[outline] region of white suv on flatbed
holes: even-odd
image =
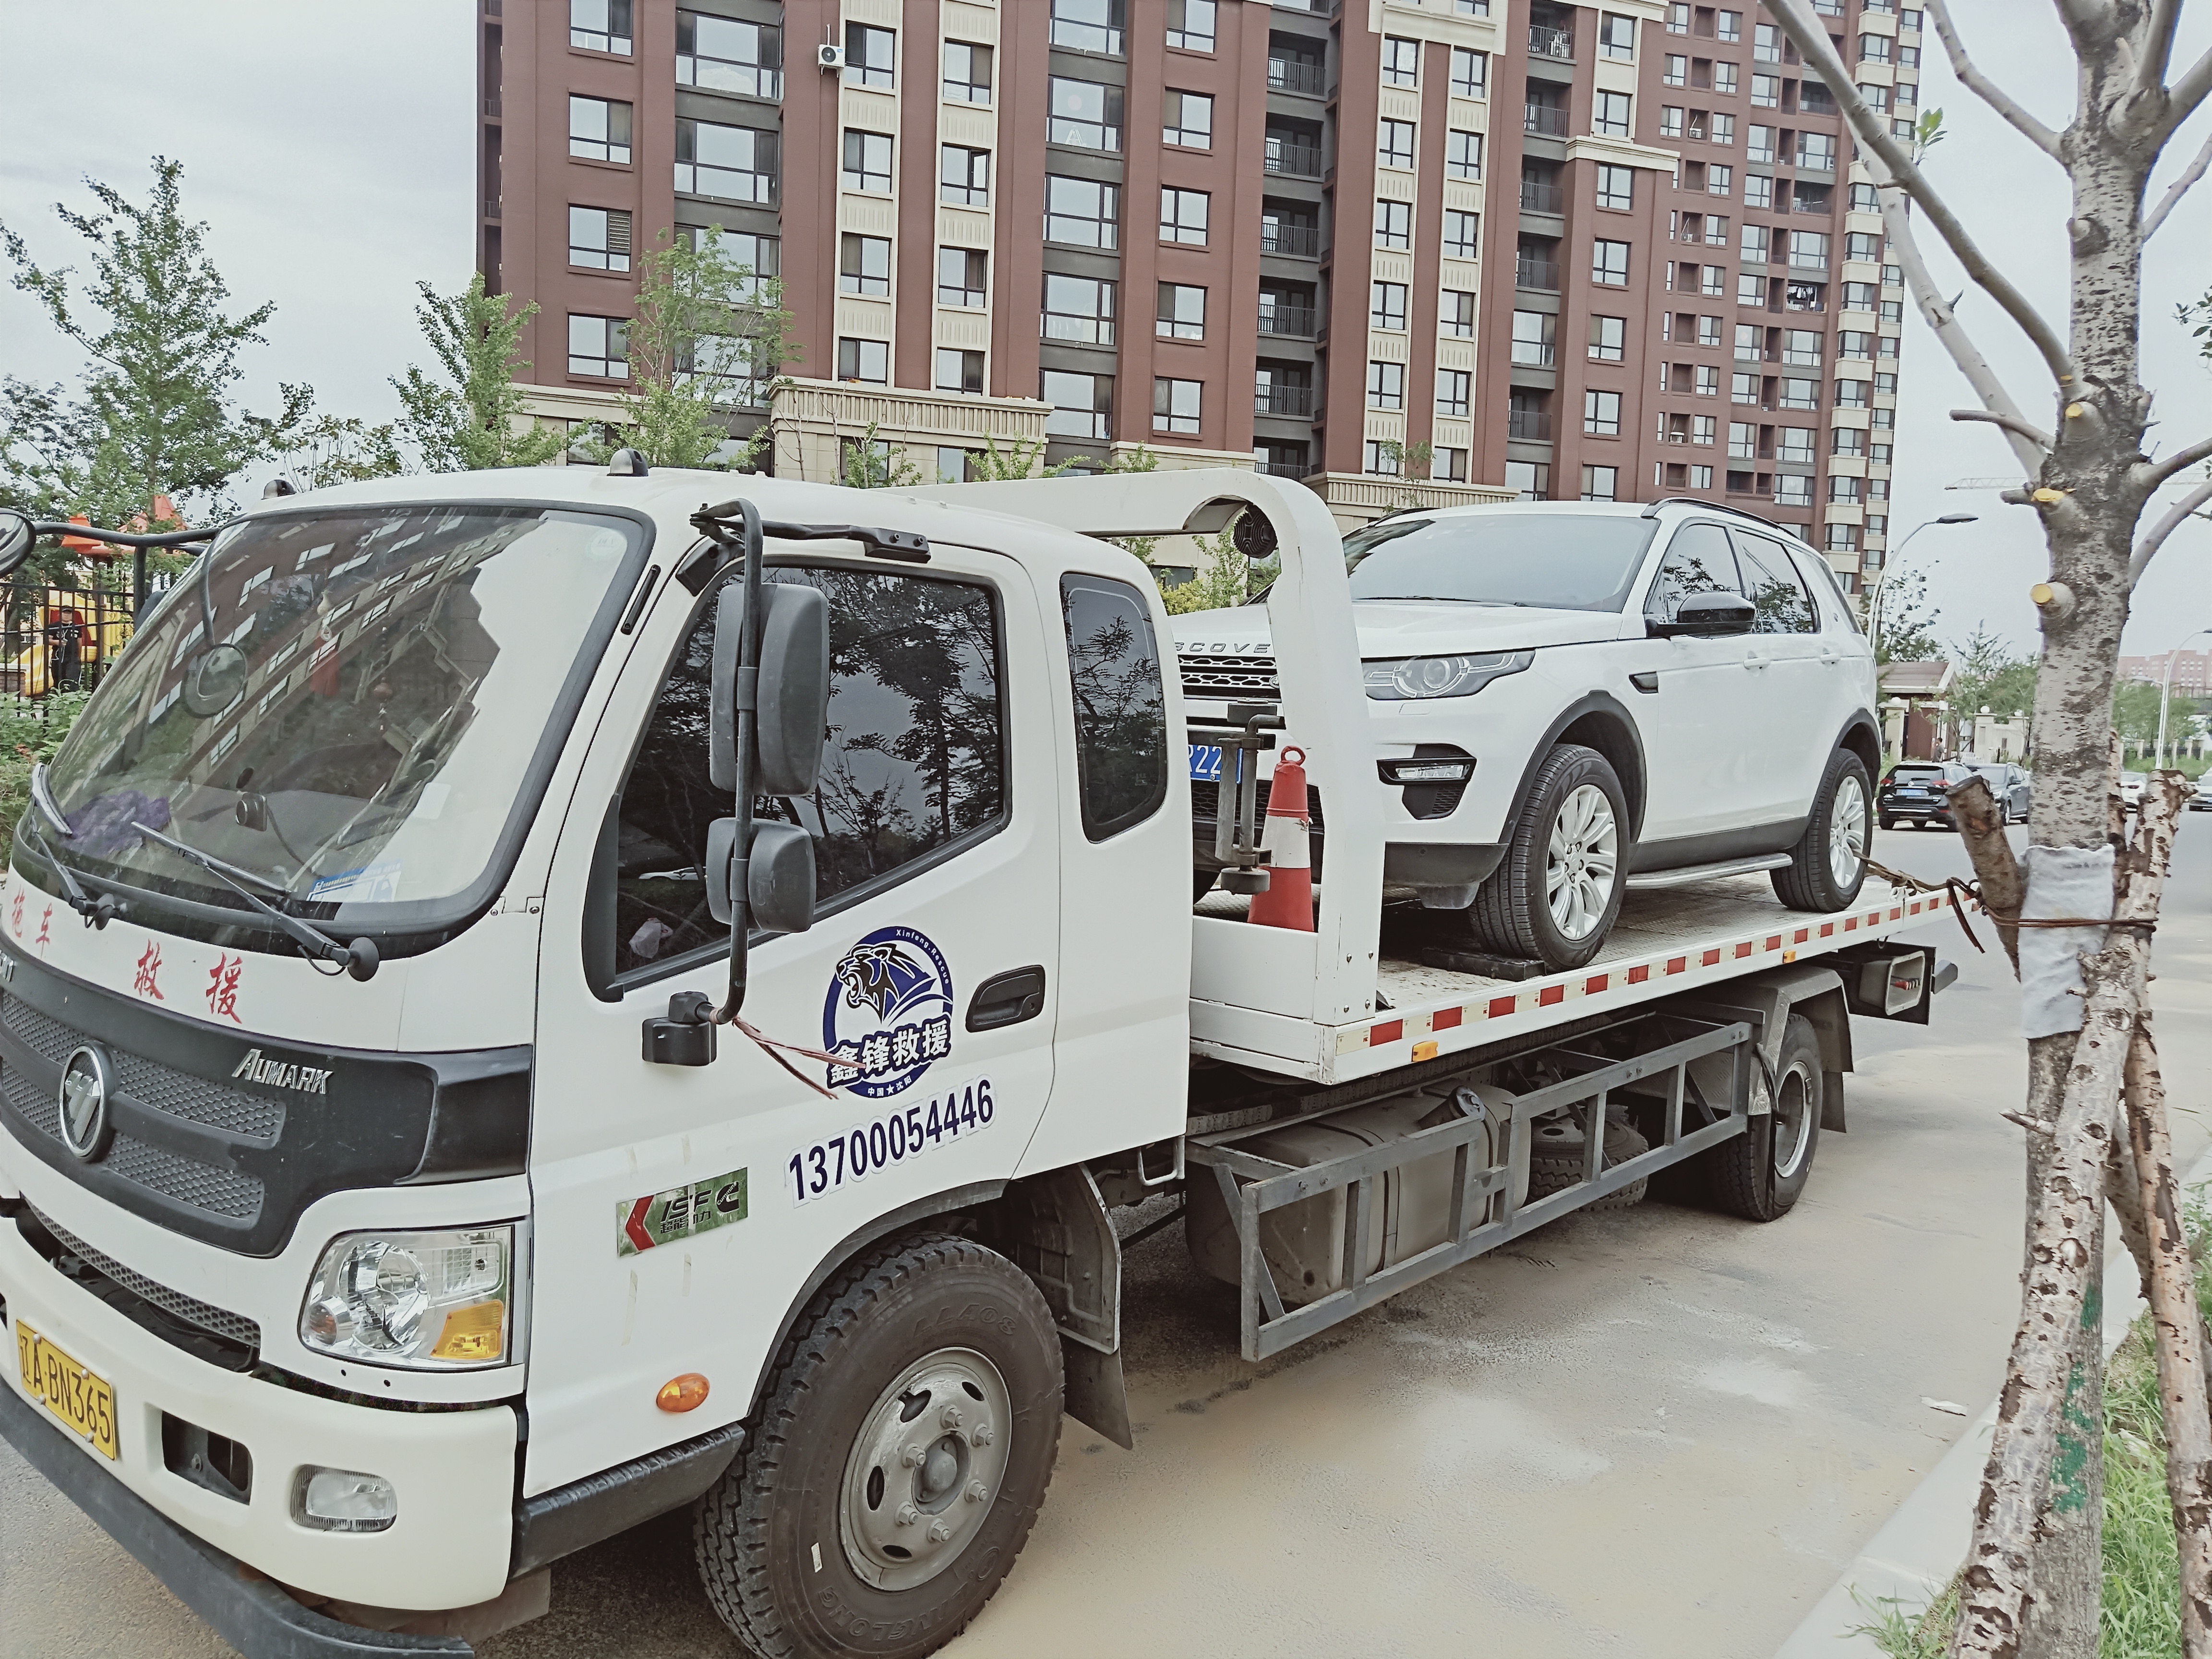
[[[1405,512],[1354,532],[1345,543],[1377,768],[1393,795],[1387,814],[1386,882],[1413,889],[1429,908],[1462,914],[1474,950],[1563,969],[1595,957],[1618,915],[1624,890],[1768,868],[1780,899],[1794,908],[1825,913],[1850,904],[1862,881],[1879,743],[1873,655],[1824,559],[1778,526],[1698,501],[1670,499],[1650,504],[1529,503]],[[1177,617],[1177,652],[1192,726],[1195,865],[1200,886],[1212,884],[1216,750],[1200,741],[1204,721],[1275,697],[1269,611],[1258,604]]]

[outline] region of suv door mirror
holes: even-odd
[[[1679,602],[1674,621],[1647,617],[1647,634],[1659,637],[1676,636],[1711,637],[1746,634],[1753,627],[1756,613],[1752,602],[1739,593],[1729,592],[1709,592],[1687,594]]]
[[[826,602],[818,589],[795,585],[764,584],[756,698],[757,769],[751,782],[756,795],[791,796],[811,793],[817,785],[823,751],[829,695],[830,652]],[[709,769],[713,787],[727,792],[737,788],[738,683],[744,596],[741,584],[726,585],[718,599],[710,697]]]
[[[817,890],[812,836],[800,826],[775,823],[756,823],[750,855],[745,864],[745,888],[750,920],[764,932],[781,934],[805,933],[811,928]],[[737,817],[714,819],[709,826],[705,862],[705,884],[709,913],[715,921],[726,926],[732,921],[736,882]]]

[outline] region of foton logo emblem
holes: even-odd
[[[233,1074],[234,1078],[307,1094],[327,1096],[327,1079],[333,1074],[331,1068],[318,1068],[263,1057],[263,1052],[257,1048],[249,1050]]]

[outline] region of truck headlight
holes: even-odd
[[[1528,670],[1534,662],[1533,650],[1370,661],[1363,664],[1366,694],[1371,700],[1413,700],[1471,696],[1498,678]]]
[[[515,1358],[516,1226],[452,1231],[354,1233],[342,1236],[325,1249],[311,1279],[298,1327],[301,1341],[310,1351],[347,1360],[411,1370],[459,1370],[506,1364]]]

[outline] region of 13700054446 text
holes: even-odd
[[[991,1080],[985,1077],[949,1087],[941,1093],[855,1126],[843,1134],[820,1140],[792,1153],[786,1166],[796,1204],[803,1204],[866,1176],[873,1170],[901,1164],[988,1127],[994,1116]]]

